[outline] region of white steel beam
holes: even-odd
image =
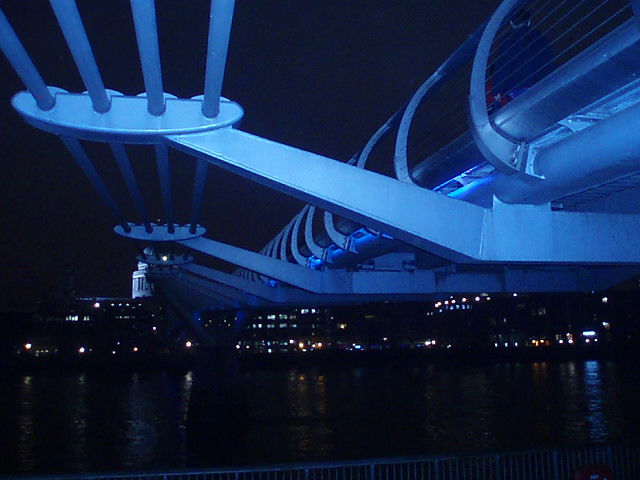
[[[193,275],[207,279],[216,284],[211,286],[216,290],[223,291],[225,286],[236,289],[242,295],[250,295],[256,298],[256,305],[261,301],[282,303],[285,302],[305,302],[310,300],[309,293],[301,290],[291,288],[291,289],[276,288],[260,282],[248,280],[240,277],[219,271],[197,264],[188,264],[183,267],[183,270]]]
[[[637,233],[640,216],[576,212],[552,211],[549,205],[509,205],[496,201],[492,209],[486,209],[321,156],[228,128],[206,133],[169,137],[171,145],[248,178],[388,234],[409,244],[457,263],[488,262],[492,263],[587,264],[640,264],[640,251]],[[307,276],[306,290],[319,291],[317,281],[312,273],[300,273],[301,278]],[[275,264],[260,273],[278,278],[276,272],[283,269]],[[255,265],[248,261],[246,268],[256,270]],[[288,265],[298,271],[298,265]]]
[[[464,202],[447,198],[439,194],[325,157],[271,141],[232,128],[224,128],[202,134],[167,136],[172,146],[257,182],[276,189],[309,203],[380,231],[420,248],[431,251],[453,261],[464,261],[477,257],[480,251],[479,241],[485,209]],[[461,236],[459,222],[451,222],[452,217],[462,221],[470,234]]]
[[[346,278],[345,272],[331,272],[336,274],[331,277],[331,287],[322,284],[328,277],[319,272],[283,260],[253,252],[202,237],[177,242],[192,249],[223,260],[278,280],[285,283],[296,286],[305,290],[318,293],[338,293],[342,290],[328,292],[337,287],[339,278]]]
[[[597,285],[604,288],[638,273],[639,266],[613,267],[609,266],[575,267],[564,265],[539,265],[535,267],[525,264],[481,264],[462,266],[453,265],[432,270],[364,271],[353,272],[331,270],[315,271],[277,259],[201,237],[179,242],[193,249],[266,275],[270,276],[297,288],[272,287],[262,283],[250,281],[192,264],[183,267],[189,272],[237,288],[261,298],[280,303],[330,302],[339,297],[343,299],[350,295],[377,300],[404,295],[412,296],[465,291],[487,291],[492,292],[573,290],[594,289],[588,285]]]

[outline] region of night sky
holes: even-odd
[[[241,125],[243,130],[346,162],[436,68],[496,8],[499,0],[452,1],[402,0],[296,0],[237,0],[223,94],[242,105],[246,113]],[[112,232],[115,221],[58,139],[24,124],[10,106],[10,97],[24,88],[3,57],[0,62],[0,155],[3,167],[0,176],[0,219],[2,227],[0,254],[0,302],[32,301],[54,291],[65,271],[73,273],[76,293],[81,296],[130,296],[130,275],[136,264],[133,245]],[[301,207],[299,202],[218,169],[210,168],[202,223],[208,228],[208,237],[258,251]],[[165,91],[187,98],[202,93],[208,10],[208,0],[156,0]],[[144,91],[128,0],[78,0],[78,4],[106,86],[130,95]],[[47,84],[76,92],[85,90],[47,1],[0,0],[0,5],[18,33]],[[190,194],[193,160],[173,151],[171,155],[177,221],[186,223]],[[145,148],[139,147],[130,151],[146,199],[160,205],[154,160]],[[117,183],[113,160],[104,145],[87,147],[99,170]]]

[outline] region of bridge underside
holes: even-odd
[[[76,9],[68,7],[53,8],[88,91],[82,94],[46,87],[5,17],[0,15],[1,47],[29,90],[15,95],[13,105],[27,123],[58,136],[119,221],[115,231],[140,245],[140,259],[149,264],[149,276],[161,293],[185,310],[228,309],[276,305],[323,304],[428,298],[459,292],[583,291],[604,289],[640,273],[640,253],[637,234],[640,218],[640,67],[640,30],[630,2],[618,2],[603,14],[609,26],[576,51],[555,55],[543,78],[495,96],[514,99],[508,103],[490,104],[488,85],[498,83],[499,50],[525,1],[505,0],[491,19],[476,31],[371,138],[347,163],[248,134],[236,127],[244,113],[239,105],[220,96],[233,1],[212,1],[205,95],[188,99],[173,98],[163,92],[153,2],[131,1],[147,93],[138,97],[105,90]],[[216,241],[199,223],[207,169],[219,167],[307,203],[259,253]],[[153,145],[165,213],[163,222],[151,223],[125,145]],[[191,218],[177,221],[173,216],[168,150],[176,149],[196,159]],[[136,209],[125,213],[83,148],[84,141],[108,143]],[[459,75],[464,79],[463,105],[452,113],[463,118],[461,130],[439,139],[429,134],[448,114],[431,105]],[[378,147],[391,140],[394,152],[386,158],[396,174],[389,176],[369,170],[366,164],[387,151]],[[232,274],[195,263],[191,254],[207,255],[238,267]],[[555,50],[572,41],[548,28],[546,36],[556,35]],[[532,11],[542,30],[549,15]]]

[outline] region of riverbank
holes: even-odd
[[[486,348],[471,349],[467,348],[362,350],[320,350],[309,352],[277,353],[258,353],[238,354],[238,367],[248,369],[285,368],[320,365],[325,366],[397,366],[435,364],[484,364],[500,362],[529,362],[613,359],[640,364],[640,348],[634,345],[616,346],[612,345],[570,346],[558,347]],[[156,354],[104,355],[89,353],[73,356],[58,356],[54,355],[37,357],[25,355],[4,358],[0,364],[0,371],[24,373],[43,371],[151,371],[186,372],[195,369],[197,348],[187,354],[167,353]]]

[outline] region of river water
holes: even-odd
[[[7,375],[0,377],[0,450],[2,454],[0,474],[158,470],[276,463],[498,451],[640,440],[640,370],[636,362],[589,360],[585,361],[518,362],[449,365],[407,364],[388,366],[337,365],[243,369],[240,374],[245,408],[244,421],[221,428],[199,428],[195,433],[186,418],[192,382],[192,373],[133,372],[112,374],[90,372],[57,374]],[[212,406],[210,416],[224,415]]]

